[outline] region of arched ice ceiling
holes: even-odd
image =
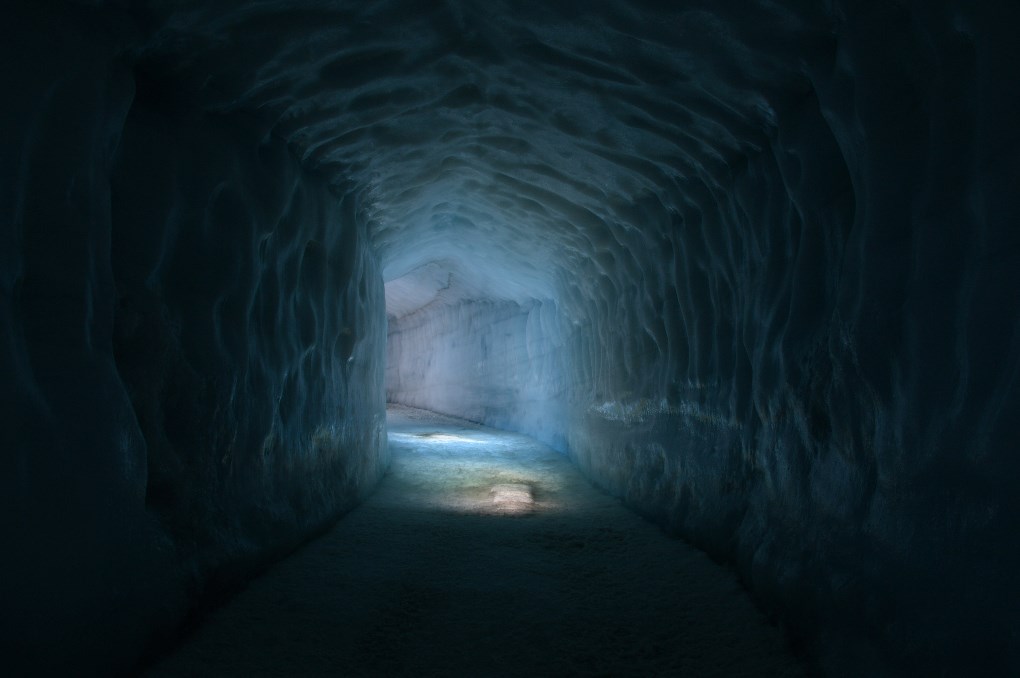
[[[326,173],[338,190],[362,193],[387,282],[408,274],[431,279],[447,274],[446,297],[555,298],[558,284],[576,275],[579,258],[611,270],[618,257],[641,257],[624,249],[636,231],[660,229],[647,211],[682,211],[690,188],[722,190],[744,158],[759,151],[774,132],[778,111],[807,88],[804,62],[832,50],[832,20],[817,13],[825,3],[801,3],[795,11],[768,0],[645,2],[358,2],[315,0],[228,2],[151,0],[140,16],[150,32],[141,45],[142,64],[184,82],[207,110],[251,113],[272,133],[284,137],[309,168]],[[648,249],[655,250],[656,235],[648,232]]]

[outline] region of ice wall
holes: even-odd
[[[572,380],[570,454],[599,482],[711,552],[734,561],[752,589],[808,640],[826,673],[836,675],[1011,673],[1020,669],[1018,591],[1013,574],[1020,557],[1013,534],[1018,524],[1013,423],[1020,404],[1017,200],[1009,194],[1019,178],[1013,154],[1018,136],[1004,122],[1020,111],[1016,96],[1000,90],[1004,65],[1020,63],[997,25],[1015,12],[924,9],[872,5],[847,12],[823,57],[807,67],[810,85],[779,108],[773,136],[722,186],[688,182],[677,210],[656,209],[639,219],[645,229],[662,234],[663,265],[644,263],[639,294],[620,317],[597,309],[628,291],[632,277],[612,279],[608,295],[577,286],[591,311],[586,332],[575,337]],[[627,239],[623,250],[646,250]]]
[[[562,360],[564,345],[560,317],[553,301],[523,304],[507,301],[461,301],[453,305],[435,305],[389,321],[387,347],[386,386],[387,400],[457,416],[503,429],[521,431],[561,451],[567,450],[563,424],[566,414],[566,376]]]
[[[115,323],[115,281],[166,280],[124,300],[151,327],[164,321],[143,312],[155,300],[187,317],[192,304],[238,319],[231,281],[269,275],[274,256],[290,262],[278,275],[298,275],[297,251],[271,240],[251,269],[212,266],[229,231],[255,253],[239,224],[178,235],[171,192],[192,174],[211,202],[202,222],[278,195],[263,180],[219,190],[197,162],[156,182],[126,169],[113,177],[153,191],[167,243],[197,248],[213,289],[202,290],[145,254],[137,271],[108,263],[106,182],[130,103],[131,71],[179,84],[194,108],[251,126],[201,137],[229,138],[232,163],[210,151],[219,173],[244,179],[254,166],[271,166],[277,138],[342,199],[346,210],[363,205],[366,232],[389,284],[433,264],[460,277],[401,297],[421,317],[395,324],[394,360],[414,377],[390,382],[411,393],[433,379],[453,413],[468,415],[499,394],[487,420],[560,440],[593,479],[735,567],[761,601],[801,634],[831,674],[994,672],[1020,672],[1016,530],[1020,523],[1011,419],[1018,408],[1017,182],[1017,4],[1004,2],[842,0],[814,3],[737,0],[469,3],[149,0],[130,4],[95,2],[11,33],[5,64],[39,63],[33,71],[7,67],[10,120],[2,157],[14,168],[2,189],[10,223],[78,224],[56,239],[40,226],[4,234],[4,338],[14,385],[2,397],[35,450],[61,449],[50,421],[73,422],[75,446],[129,450],[108,465],[54,464],[47,477],[111,476],[141,502],[140,432],[124,437],[115,412],[155,411],[148,376],[130,377],[130,325]],[[232,324],[192,319],[188,326],[217,345],[197,353],[180,341],[186,360],[209,366],[237,344]],[[547,371],[532,374],[525,308],[554,301],[558,330],[538,342]],[[294,339],[281,327],[264,340],[288,345],[264,368],[273,375],[316,330]],[[511,327],[472,382],[452,376],[453,367],[477,369],[485,335]],[[550,425],[529,414],[561,393],[566,414]],[[4,478],[30,478],[29,460],[60,457],[16,454]],[[97,54],[93,38],[104,31],[133,47]],[[118,155],[125,168],[138,167],[127,146]],[[296,436],[297,420],[281,414],[281,426]],[[415,307],[435,292],[444,303]],[[521,391],[499,391],[521,377]]]
[[[284,145],[241,116],[204,114],[170,83],[149,77],[123,58],[132,32],[117,16],[69,6],[16,5],[3,11],[3,91],[7,93],[2,153],[0,343],[0,405],[4,420],[0,493],[4,553],[0,567],[0,672],[10,675],[109,675],[129,670],[142,652],[175,630],[192,606],[228,589],[257,567],[323,527],[370,489],[386,464],[383,376],[385,320],[381,277],[354,194],[339,193],[303,171]]]

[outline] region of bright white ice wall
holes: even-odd
[[[566,449],[566,404],[565,359],[560,316],[553,302],[533,302],[522,305],[508,301],[462,301],[454,305],[435,305],[389,321],[386,378],[386,400],[457,416],[499,428],[524,432],[562,452]]]

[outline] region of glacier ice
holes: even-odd
[[[5,120],[0,151],[0,406],[5,414],[0,493],[8,558],[3,570],[4,656],[27,657],[37,668],[123,671],[164,644],[187,614],[335,519],[371,489],[388,464],[383,418],[386,398],[525,433],[568,455],[590,478],[660,524],[733,566],[762,606],[782,618],[831,673],[962,671],[980,656],[988,673],[1020,671],[1015,612],[1020,606],[1014,413],[1020,410],[1018,171],[1017,5],[1009,2],[716,2],[398,3],[161,0],[36,3],[14,0],[0,19]]]

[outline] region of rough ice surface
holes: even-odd
[[[1,672],[8,675],[110,675],[128,670],[146,648],[158,645],[194,609],[232,589],[258,567],[322,529],[371,489],[387,466],[383,386],[385,339],[384,290],[377,258],[369,246],[357,195],[338,193],[304,171],[280,139],[261,136],[242,115],[210,115],[175,98],[175,90],[127,70],[103,31],[108,21],[91,10],[45,11],[37,8],[18,17],[26,24],[0,41],[14,52],[4,63],[34,63],[3,90],[20,92],[6,113],[19,134],[4,134],[3,256],[2,367],[3,454],[0,472],[3,524]]]
[[[103,668],[129,665],[157,630],[175,622],[221,561],[239,569],[315,526],[353,501],[385,461],[378,436],[384,388],[391,398],[527,433],[567,453],[590,478],[735,569],[763,606],[783,618],[832,674],[1020,672],[1020,556],[1015,415],[1020,409],[1019,186],[1016,3],[716,0],[525,3],[163,0],[32,3],[14,0],[0,22],[5,104],[0,191],[0,405],[13,425],[4,427],[2,489],[6,543],[4,639],[49,662]],[[390,349],[384,348],[384,282],[391,287]],[[352,453],[316,452],[317,430]],[[187,526],[208,515],[211,535]],[[324,465],[328,479],[305,480]]]

